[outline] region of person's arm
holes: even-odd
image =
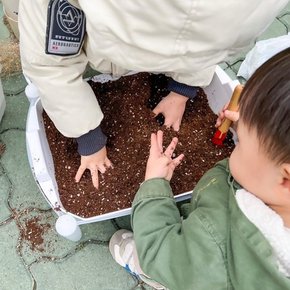
[[[178,82],[171,78],[168,79],[168,84],[167,89],[170,91],[188,98],[187,99],[193,100],[196,97],[197,93],[198,87],[189,85],[182,83]]]
[[[47,19],[49,0],[44,0],[40,1],[26,0],[19,3],[19,19],[20,41],[21,58],[23,73],[32,81],[39,91],[43,107],[58,129],[64,136],[77,138],[85,134],[99,126],[103,116],[93,91],[87,82],[83,78],[83,72],[85,71],[88,61],[85,53],[82,49],[75,55],[67,56],[55,55],[46,53],[46,37],[48,24]]]
[[[201,211],[192,212],[187,219],[182,220],[176,204],[168,181],[161,179],[150,179],[142,184],[135,197],[132,210],[132,226],[138,255],[141,268],[148,276],[170,289],[191,289],[202,280],[202,285],[205,285],[204,289],[211,289],[214,282],[227,284],[225,266],[223,263],[222,253],[214,240],[202,223]],[[224,276],[219,274],[224,272]],[[207,275],[211,275],[209,279]]]
[[[201,217],[194,213],[190,214],[186,220],[182,220],[174,199],[173,195],[169,182],[175,168],[182,161],[183,154],[173,159],[171,158],[177,144],[177,139],[175,137],[164,152],[162,143],[163,137],[162,131],[158,131],[157,134],[151,134],[151,144],[150,153],[146,167],[145,180],[138,191],[133,202],[131,219],[138,256],[142,270],[150,277],[160,283],[172,289],[192,289],[194,281],[204,278],[205,267],[221,267],[222,259],[220,253],[216,254],[217,247],[212,238],[204,227],[201,221]],[[223,277],[217,277],[214,273],[210,283],[224,279]]]
[[[78,153],[83,156],[86,156],[91,155],[101,150],[106,144],[107,139],[106,135],[102,132],[102,130],[100,126],[98,126],[98,127],[79,137],[76,140],[78,144]]]
[[[171,72],[166,73],[167,76],[172,78],[175,81],[179,83],[185,84],[189,86],[194,86],[203,88],[204,87],[208,86],[212,80],[217,65],[213,65],[207,68],[198,70],[198,71],[195,69],[190,72],[190,68],[188,72],[189,73]],[[205,67],[203,63],[201,63],[201,67]]]
[[[95,188],[98,187],[98,171],[104,172],[106,168],[112,166],[107,157],[105,145],[105,138],[102,133],[98,128],[103,117],[103,115],[93,91],[87,82],[83,78],[83,72],[85,71],[88,61],[85,52],[82,48],[76,54],[68,56],[56,55],[46,53],[46,42],[47,30],[49,26],[47,19],[48,11],[48,5],[50,1],[46,0],[40,1],[27,0],[20,1],[19,10],[19,21],[20,37],[21,59],[24,74],[32,81],[39,91],[43,107],[57,128],[64,136],[69,137],[77,138],[79,151],[82,156],[81,160],[81,164],[76,177],[77,182],[86,168],[90,170]],[[97,138],[101,136],[101,140],[96,139],[94,144],[93,138]]]

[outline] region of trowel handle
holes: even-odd
[[[238,110],[238,106],[239,98],[243,89],[243,85],[238,84],[235,88],[229,103],[227,110],[233,111],[237,111]],[[228,130],[232,122],[232,121],[226,118],[225,118],[222,123],[218,128],[218,130],[222,133],[226,133]]]

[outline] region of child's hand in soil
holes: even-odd
[[[188,98],[182,95],[178,94],[174,92],[170,92],[166,97],[162,99],[154,109],[153,112],[156,116],[160,114],[161,114],[165,117],[164,125],[168,128],[172,127],[174,131],[179,131],[182,119],[185,109]]]
[[[239,118],[239,112],[237,111],[233,111],[227,110],[229,103],[228,103],[223,107],[222,111],[219,112],[217,120],[215,126],[216,128],[220,126],[225,118],[226,118],[234,122],[237,122]]]
[[[172,158],[172,153],[173,155],[175,149],[178,142],[178,138],[174,137],[169,145],[163,153],[163,133],[160,129],[157,134],[153,133],[151,135],[151,144],[149,157],[147,163],[145,176],[145,180],[153,178],[163,178],[169,181],[171,180],[173,173],[175,169],[181,162],[184,157],[184,154],[180,154],[177,158]]]
[[[76,182],[79,182],[82,176],[86,169],[89,169],[91,173],[92,181],[95,188],[98,189],[99,185],[99,176],[98,178],[99,170],[101,173],[105,173],[108,168],[112,167],[112,165],[111,161],[107,158],[107,154],[106,147],[103,147],[102,149],[95,153],[91,155],[85,156],[81,156],[81,164],[79,168],[75,177]]]

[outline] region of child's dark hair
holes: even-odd
[[[265,151],[269,158],[279,164],[286,162],[290,164],[290,48],[289,48],[277,54],[266,62],[259,68],[255,72],[247,82],[242,92],[240,99],[240,118],[249,130],[255,129],[262,149]]]

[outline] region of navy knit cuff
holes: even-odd
[[[176,81],[171,78],[169,78],[168,83],[168,90],[179,94],[187,97],[192,100],[193,99],[194,99],[197,94],[197,87],[187,85]]]
[[[98,127],[81,136],[77,138],[76,138],[78,145],[78,153],[81,155],[85,156],[90,155],[95,153],[101,149],[106,145],[107,138],[105,134],[104,134],[101,129],[99,125]]]

